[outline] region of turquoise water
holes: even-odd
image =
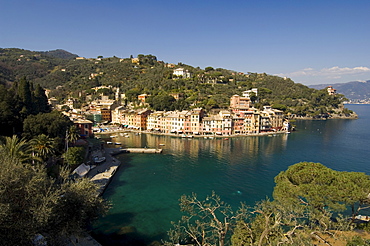
[[[186,139],[162,136],[142,135],[131,134],[130,138],[118,137],[118,141],[122,142],[124,147],[157,147],[162,144],[163,154],[123,154],[118,157],[123,163],[103,196],[112,202],[113,206],[108,215],[98,221],[95,226],[95,232],[102,243],[126,245],[141,245],[165,238],[167,232],[171,227],[171,221],[177,221],[181,215],[179,211],[178,200],[181,195],[195,192],[199,198],[203,198],[214,190],[219,196],[237,210],[241,201],[251,205],[258,201],[271,196],[274,185],[274,177],[281,171],[286,170],[288,166],[303,161],[319,162],[335,170],[348,171],[360,171],[370,174],[370,132],[368,128],[370,124],[370,105],[348,105],[347,107],[357,112],[360,118],[356,120],[296,121],[298,131],[288,134],[280,134],[273,136],[220,139]],[[123,227],[134,227],[137,232],[118,237],[112,236]]]

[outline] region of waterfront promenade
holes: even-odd
[[[93,156],[101,157],[105,157],[107,159],[102,163],[101,163],[94,168],[90,170],[86,176],[88,178],[94,183],[98,185],[99,187],[98,191],[98,195],[102,194],[112,178],[116,171],[119,167],[121,163],[120,161],[113,157],[114,152],[118,151],[120,149],[118,148],[104,148],[99,150],[95,150],[90,154]]]

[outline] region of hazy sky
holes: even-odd
[[[370,80],[370,0],[364,0],[256,0],[252,1],[246,0],[182,0],[130,0],[0,0],[0,48],[19,48],[36,51],[63,49],[83,57],[114,56],[124,58],[141,54],[151,54],[166,62],[175,63],[181,62],[196,67],[204,68],[208,66],[224,68],[241,72],[263,72],[292,78],[295,82],[305,84],[338,83],[359,80]]]

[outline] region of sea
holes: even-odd
[[[292,165],[304,161],[321,163],[326,166],[335,170],[363,172],[370,175],[370,105],[359,105],[345,105],[357,113],[359,118],[355,120],[344,119],[322,120],[298,120],[294,122],[296,130],[288,134],[280,134],[265,136],[254,136],[223,139],[185,138],[129,133],[128,137],[119,134],[115,140],[122,143],[122,147],[132,147],[163,148],[163,154],[122,154],[117,157],[122,164],[104,193],[103,197],[111,202],[112,206],[107,215],[101,218],[93,226],[93,236],[104,245],[148,245],[155,241],[159,241],[167,239],[167,232],[171,227],[171,221],[178,221],[182,215],[179,206],[179,198],[183,195],[190,195],[195,194],[201,201],[214,191],[222,200],[231,205],[233,209],[237,210],[242,202],[252,206],[261,200],[271,198],[274,186],[274,177]]]

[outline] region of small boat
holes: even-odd
[[[159,146],[165,146],[165,144],[160,143]]]
[[[125,135],[126,138],[129,138],[129,135]]]
[[[104,157],[95,157],[94,160],[95,163],[98,164],[103,162],[107,159]]]
[[[123,143],[119,142],[116,142],[113,144],[117,145],[121,145]]]
[[[113,144],[113,142],[109,141],[105,142],[108,144]]]
[[[114,135],[110,136],[110,138],[116,138],[117,136],[118,135]]]
[[[229,140],[229,138],[224,138],[224,140]]]

